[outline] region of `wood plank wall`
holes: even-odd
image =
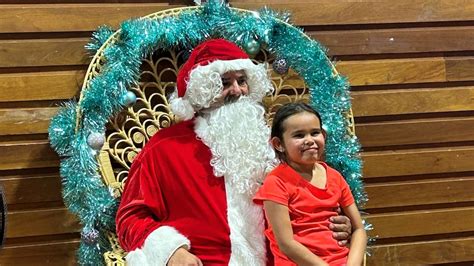
[[[337,69],[348,77],[352,85],[356,131],[363,146],[364,176],[370,200],[367,206],[368,218],[375,228],[370,234],[379,238],[368,261],[369,265],[460,264],[472,265],[474,259],[474,97],[474,0],[331,1],[235,0],[230,3],[236,7],[254,9],[264,6],[292,12],[294,22],[327,47],[331,56],[338,62]],[[9,209],[6,245],[0,251],[0,265],[75,265],[74,255],[79,239],[77,220],[65,209],[61,197],[57,155],[48,147],[47,126],[56,109],[56,103],[76,96],[89,60],[83,48],[92,32],[101,24],[116,26],[124,19],[148,14],[164,9],[193,4],[189,1],[63,0],[2,0],[0,6],[0,181],[5,190]]]

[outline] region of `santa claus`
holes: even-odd
[[[268,143],[270,132],[264,119],[264,109],[261,104],[261,99],[273,89],[265,66],[252,63],[247,54],[234,44],[222,39],[213,39],[205,42],[196,47],[178,74],[177,83],[177,94],[171,101],[172,110],[182,121],[155,134],[133,162],[116,217],[117,232],[121,246],[129,252],[126,258],[128,265],[239,265],[266,265],[267,257],[264,232],[263,210],[252,202],[252,197],[268,171],[276,164],[274,152]],[[341,231],[348,231],[346,224]],[[343,233],[342,238],[348,237]]]

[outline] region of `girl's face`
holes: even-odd
[[[285,120],[283,122],[283,130],[282,140],[280,140],[276,137],[272,139],[272,144],[276,149],[285,153],[287,163],[295,169],[312,169],[315,163],[322,160],[325,144],[325,138],[324,133],[321,127],[320,121],[317,116],[309,112],[301,112],[290,116]]]

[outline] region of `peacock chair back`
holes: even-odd
[[[209,38],[225,38],[241,46],[255,62],[266,63],[275,91],[264,99],[267,121],[271,124],[272,116],[280,106],[288,102],[308,102],[321,113],[328,133],[326,153],[327,161],[342,173],[348,182],[359,206],[367,200],[361,182],[361,164],[358,156],[359,144],[355,134],[347,82],[337,71],[326,55],[324,48],[288,22],[288,14],[278,13],[265,8],[258,12],[232,8],[218,1],[210,1],[203,6],[187,7],[162,11],[137,19],[124,22],[118,31],[103,26],[95,33],[93,42],[87,47],[95,53],[88,69],[83,84],[79,101],[66,103],[52,121],[49,132],[52,146],[63,158],[61,162],[61,175],[63,179],[63,195],[66,204],[71,211],[77,214],[83,225],[78,258],[80,264],[109,265],[125,265],[124,253],[116,238],[114,217],[132,162],[147,142],[157,131],[178,122],[170,109],[168,98],[175,88],[177,73],[194,46]]]

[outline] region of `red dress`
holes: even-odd
[[[263,185],[254,198],[254,202],[262,204],[264,200],[269,200],[284,205],[288,207],[293,233],[294,239],[301,243],[314,253],[331,265],[345,265],[349,250],[347,247],[340,247],[332,236],[332,232],[329,228],[329,218],[338,214],[336,210],[338,206],[345,207],[354,203],[354,199],[352,195],[349,187],[339,172],[324,163],[320,164],[326,168],[327,177],[326,188],[322,189],[316,187],[303,178],[287,164],[281,164],[270,173],[266,178]],[[275,258],[275,265],[279,266],[286,265],[296,265],[286,256],[279,249],[271,227],[269,226],[265,233],[270,242],[270,248]]]

